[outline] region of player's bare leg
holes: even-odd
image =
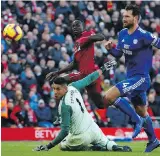
[[[99,145],[101,144],[93,145],[91,144],[87,146],[75,146],[71,147],[66,145],[65,146],[60,143],[59,148],[61,149],[59,150],[66,151],[108,151],[123,152],[132,152],[132,149],[128,146],[120,146],[118,145],[113,141],[108,140],[107,145],[105,146]]]
[[[105,95],[104,98],[105,101],[104,106],[107,107],[111,105],[113,105],[114,101],[116,101],[117,98],[120,97],[120,93],[117,87],[114,86],[108,90]]]
[[[113,105],[118,108],[123,112],[129,116],[131,117],[132,121],[136,123],[135,129],[133,134],[132,137],[133,138],[134,138],[140,133],[142,126],[143,123],[141,119],[138,115],[130,105],[126,99],[120,97],[120,93],[119,89],[115,86],[114,86],[108,90],[104,97],[105,103],[105,107],[107,107],[111,105]]]

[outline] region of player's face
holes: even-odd
[[[125,10],[123,14],[123,26],[124,28],[128,28],[129,29],[133,27],[136,21],[136,16],[135,18],[132,14],[132,10]]]
[[[81,35],[81,34],[83,31],[83,26],[82,22],[76,20],[76,22],[75,20],[72,24],[72,30],[75,36],[77,36]]]
[[[66,94],[67,90],[67,86],[63,85],[55,84],[54,83],[53,88],[55,96],[55,99],[58,99],[56,100],[60,99]]]

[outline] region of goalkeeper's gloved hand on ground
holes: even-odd
[[[118,63],[114,60],[110,60],[112,61],[109,61],[105,63],[104,64],[100,69],[103,71],[101,72],[107,71],[114,68],[117,64]]]
[[[46,145],[39,145],[41,146],[37,146],[37,147],[32,150],[34,151],[48,151],[49,150]]]

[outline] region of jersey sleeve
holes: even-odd
[[[91,36],[87,36],[85,37],[81,37],[78,41],[80,47],[86,42],[88,42],[88,38]]]
[[[74,82],[73,81],[70,85],[74,87],[79,90],[83,89],[84,88],[89,85],[97,79],[98,79],[99,75],[100,74],[96,71],[90,74],[84,78],[78,81]]]
[[[150,32],[146,32],[144,35],[144,41],[145,45],[150,45],[156,47],[160,49],[160,38],[157,37],[151,33]]]
[[[56,146],[58,144],[68,135],[69,131],[70,122],[71,118],[72,112],[71,106],[63,104],[62,103],[61,110],[61,115],[62,121],[61,126],[61,130],[57,137],[51,142],[52,147]]]
[[[83,37],[85,37],[90,36],[95,34],[95,30],[91,29],[93,30],[85,31],[83,33]]]

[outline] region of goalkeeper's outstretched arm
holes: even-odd
[[[84,88],[89,85],[97,79],[98,79],[98,78],[102,73],[102,72],[100,69],[90,74],[84,78],[78,81],[70,83],[72,84],[69,85],[71,85],[78,89],[79,90],[83,89]]]
[[[115,60],[111,60],[111,61],[105,63],[101,68],[94,72],[90,74],[84,78],[78,81],[70,83],[72,84],[69,85],[71,85],[78,89],[79,90],[80,90],[91,84],[93,82],[98,79],[101,74],[102,76],[102,74],[105,70],[109,70],[115,66],[116,66],[117,62]]]
[[[62,123],[61,124],[61,130],[57,137],[52,141],[48,143],[50,144],[45,145],[41,145],[36,147],[36,148],[33,149],[33,151],[47,151],[59,144],[68,134],[69,133],[70,119],[71,121],[72,110],[70,106],[68,105],[63,104],[61,108],[62,109],[61,112]]]

